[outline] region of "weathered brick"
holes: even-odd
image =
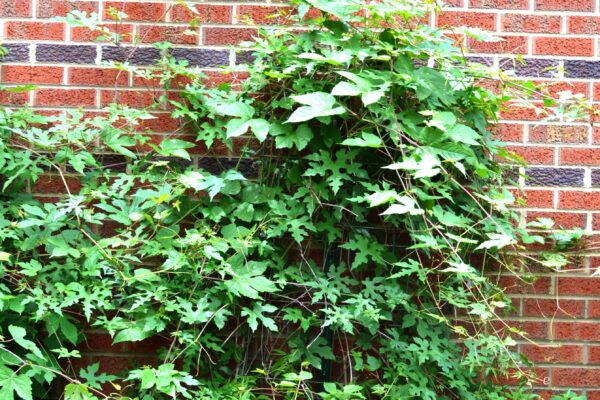
[[[32,12],[31,3],[32,0],[0,0],[0,17],[30,17]]]
[[[32,0],[37,2],[38,5],[37,10],[37,14],[38,18],[50,18],[62,16],[66,16],[69,12],[76,11],[81,11],[85,12],[89,15],[93,12],[99,12],[98,1],[66,0]]]
[[[554,15],[542,15],[514,14],[505,14],[502,18],[502,29],[506,32],[517,32],[540,33],[560,33],[561,27],[561,17]]]
[[[5,21],[5,39],[17,39],[29,41],[32,40],[64,40],[65,30],[65,24],[57,22],[44,22],[22,21]]]
[[[533,143],[587,143],[589,134],[589,130],[587,126],[574,126],[552,125],[536,125],[530,127],[529,134],[529,141]]]

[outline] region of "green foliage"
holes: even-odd
[[[167,89],[177,76],[189,80],[180,100],[162,98],[160,107],[140,111],[113,104],[102,116],[86,117],[77,110],[55,117],[42,117],[25,110],[4,110],[0,132],[0,276],[0,393],[2,398],[44,398],[45,388],[59,377],[67,380],[64,399],[374,399],[534,399],[526,384],[536,382],[511,349],[523,333],[516,330],[494,331],[509,302],[485,273],[495,267],[518,273],[533,256],[514,257],[530,243],[556,244],[563,251],[582,236],[580,232],[547,233],[549,221],[540,221],[527,228],[519,225],[506,173],[495,157],[506,154],[487,129],[507,95],[496,94],[474,83],[493,74],[480,65],[470,65],[444,34],[414,22],[433,8],[429,3],[407,1],[297,0],[298,17],[304,18],[311,7],[321,10],[303,32],[263,31],[257,41],[246,46],[256,56],[242,89],[204,87],[200,72],[168,57],[169,45],[160,44],[164,57],[154,68],[144,70],[124,64],[119,66],[145,78],[157,78]],[[102,373],[100,364],[92,363],[76,374],[58,359],[80,358],[77,348],[90,328],[108,333],[116,344],[158,339],[157,365],[131,367],[114,376]],[[177,135],[152,145],[140,125],[165,105],[209,151],[221,144],[241,155],[233,167],[211,172],[186,164],[194,144]],[[44,173],[65,184],[65,195],[56,201],[31,195],[28,190]],[[516,368],[524,385],[510,389],[494,382]],[[122,156],[125,171],[102,167],[103,152]],[[540,256],[549,267],[559,268],[568,256],[549,251]],[[256,175],[242,171],[243,161],[257,164]],[[93,18],[68,17],[93,28]],[[82,187],[74,190],[67,183],[75,178]]]

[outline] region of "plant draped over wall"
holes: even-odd
[[[344,1],[308,0],[296,4],[305,29],[267,31],[247,47],[255,56],[242,89],[205,87],[200,72],[168,56],[168,45],[162,44],[165,56],[154,69],[123,68],[159,80],[166,87],[183,77],[188,82],[179,100],[163,98],[176,118],[183,118],[200,145],[213,149],[226,146],[242,156],[211,171],[187,165],[188,149],[196,144],[172,137],[151,145],[139,126],[152,112],[113,105],[101,117],[87,117],[76,110],[57,117],[42,117],[27,110],[4,110],[0,133],[0,337],[0,399],[43,399],[49,384],[63,381],[65,399],[531,399],[538,398],[525,385],[536,380],[520,368],[528,364],[510,349],[520,334],[501,320],[511,304],[488,276],[503,269],[519,273],[532,255],[513,256],[526,244],[545,242],[564,247],[581,233],[531,234],[520,223],[505,171],[495,158],[508,155],[490,136],[488,126],[507,97],[476,85],[492,73],[481,65],[468,63],[449,37],[417,22],[433,9],[423,1]],[[115,343],[159,340],[154,366],[133,364],[117,376],[98,373],[101,365],[85,362],[80,353],[88,331],[109,333]],[[47,172],[65,184],[65,197],[39,199],[27,189]],[[101,159],[106,152],[127,157],[127,171],[103,168]],[[545,252],[537,260],[550,268],[565,263],[564,255]],[[510,373],[524,378],[520,387],[510,389],[497,382]],[[80,179],[81,189],[69,188],[74,174]],[[530,95],[536,88],[522,83],[521,92]],[[546,228],[546,220],[530,228]],[[556,104],[558,112],[572,112]]]

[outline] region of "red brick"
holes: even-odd
[[[161,94],[154,94],[151,92],[146,90],[142,91],[138,90],[127,90],[117,91],[101,90],[101,105],[106,106],[112,103],[124,104],[130,107],[139,108],[148,107],[156,103]]]
[[[552,345],[548,346],[531,344],[525,344],[520,346],[520,351],[531,361],[537,363],[546,363],[550,364],[561,363],[582,363],[583,359],[583,346],[577,345]]]
[[[523,139],[523,131],[524,126],[520,124],[513,124],[501,123],[489,128],[491,132],[494,139],[503,141],[508,142],[521,142]]]
[[[188,3],[190,7],[180,4],[175,4],[171,11],[171,19],[175,22],[189,22],[193,21],[201,23],[218,24],[228,24],[232,22],[232,5],[218,5],[196,4]],[[195,8],[196,12],[192,12],[189,7]]]
[[[71,27],[71,40],[75,42],[113,42],[113,38],[106,34],[100,31],[93,31],[84,27]],[[112,23],[108,23],[100,26],[108,29],[109,32],[114,33],[119,36],[118,40],[121,42],[131,42],[133,38],[133,25],[122,23],[116,24]],[[100,41],[101,37],[106,37],[101,40]]]
[[[584,313],[584,301],[580,300],[550,299],[523,299],[523,316],[539,316],[548,318],[559,317],[582,317]]]
[[[515,294],[519,293],[522,294],[550,294],[551,282],[550,277],[539,277],[533,282],[525,281],[512,275],[507,276],[503,276],[498,279],[498,286],[505,289],[506,293]]]
[[[203,31],[204,45],[234,45],[244,41],[249,41],[257,35],[257,30],[253,28],[222,28],[213,27],[209,28],[204,28]]]
[[[244,72],[235,72],[213,71],[204,71],[206,78],[203,83],[207,85],[212,87],[216,87],[222,84],[230,84],[234,88],[235,88],[245,81],[248,77],[248,73]]]
[[[468,46],[471,52],[480,53],[493,53],[526,54],[528,51],[528,38],[524,36],[498,36],[504,40],[497,42],[479,42],[469,37]]]
[[[199,39],[197,29],[185,27],[169,26],[140,26],[139,29],[138,34],[142,43],[170,42],[176,44],[197,45]]]
[[[508,335],[509,336],[515,337],[514,329],[518,330],[525,336],[530,339],[548,339],[548,323],[545,321],[521,321],[505,320],[501,322],[497,321],[492,324],[496,331],[500,332],[500,336]],[[508,325],[509,329],[506,325]]]
[[[533,54],[538,55],[553,55],[576,56],[593,56],[594,52],[594,40],[590,38],[571,38],[549,37],[537,37],[533,39],[534,41]]]
[[[592,140],[593,144],[600,144],[600,127],[593,127],[592,132]]]
[[[560,33],[561,27],[561,18],[560,16],[516,14],[505,14],[502,18],[502,29],[506,32],[518,32],[541,33]]]
[[[538,121],[540,118],[537,114],[535,109],[518,104],[511,103],[509,104],[505,104],[501,110],[499,115],[500,119],[513,120]],[[537,106],[539,107],[539,103]]]
[[[600,340],[600,324],[593,322],[554,322],[552,326],[554,340],[566,340],[570,341],[574,340],[583,341],[596,341]]]
[[[559,158],[561,165],[585,165],[596,166],[600,165],[600,148],[560,148]]]
[[[73,67],[68,69],[68,83],[73,85],[96,86],[124,86],[128,85],[128,72],[114,69],[102,68],[78,67]]]
[[[600,386],[600,369],[594,368],[577,368],[557,367],[552,370],[552,381],[553,385],[561,387],[595,387]]]
[[[153,132],[173,132],[180,129],[184,122],[179,120],[173,119],[170,114],[162,113],[153,114],[155,118],[140,121],[140,130],[149,130]]]
[[[38,179],[33,185],[32,192],[37,193],[55,193],[64,194],[68,193],[65,186],[65,181],[71,193],[78,192],[81,188],[81,184],[79,180],[75,178],[69,177],[65,177],[64,182],[59,175],[41,175]]]
[[[597,365],[600,364],[600,346],[589,346],[588,349],[588,363]]]
[[[464,26],[483,29],[486,30],[495,30],[496,26],[496,13],[470,12],[446,11],[441,13],[437,16],[436,23],[437,27],[455,27]]]
[[[41,22],[19,21],[6,21],[5,25],[6,39],[20,39],[29,41],[32,40],[64,40],[65,26],[63,23],[53,22]]]
[[[565,11],[593,11],[594,7],[594,0],[583,0],[579,1],[567,0],[535,0],[536,10],[542,10]]]
[[[600,400],[600,391],[588,391],[590,390],[586,391],[586,396],[587,400]]]
[[[569,33],[582,34],[596,34],[600,28],[600,17],[584,16],[568,16],[567,23],[567,28]]]
[[[587,143],[589,130],[587,126],[569,126],[547,125],[536,125],[530,127],[529,134],[529,142],[536,143]]]
[[[68,107],[91,106],[95,106],[96,90],[92,89],[41,89],[37,91],[36,90],[34,104],[38,106]]]
[[[549,94],[555,97],[559,96],[559,92],[570,92],[574,94],[583,94],[587,96],[589,93],[589,82],[576,82],[565,80],[560,81],[542,82],[534,82],[543,86],[542,91],[545,94]]]
[[[547,190],[527,189],[523,191],[514,191],[513,194],[517,200],[525,202],[525,206],[531,208],[553,208],[554,192],[551,190]]]
[[[536,164],[543,164],[548,165],[554,163],[554,154],[555,152],[553,147],[538,147],[516,146],[506,146],[505,149],[515,153],[521,157],[529,164],[535,165]]]
[[[126,20],[139,21],[146,21],[153,22],[164,21],[166,10],[166,4],[160,3],[128,2],[108,2],[104,4],[104,9],[103,18],[107,20],[113,20],[109,11],[111,8],[127,14]]]
[[[526,219],[528,222],[535,221],[540,218],[549,218],[553,220],[556,226],[561,227],[568,229],[577,228],[585,228],[586,224],[586,214],[578,213],[554,211],[527,211],[527,215]]]
[[[518,9],[525,10],[529,8],[529,0],[471,0],[469,3],[470,8],[478,8],[501,9]]]
[[[600,300],[589,300],[588,305],[588,318],[600,318]]]
[[[35,84],[61,84],[63,77],[63,67],[26,66],[6,65],[2,67],[2,83]]]
[[[593,99],[597,101],[600,100],[600,83],[597,82],[593,82]]]
[[[512,386],[518,386],[523,384],[525,379],[533,381],[536,385],[546,385],[548,381],[549,373],[549,368],[520,368],[518,369],[514,368],[509,372],[509,376],[500,376],[495,382],[500,384]],[[524,377],[525,374],[527,378]]]
[[[0,0],[0,17],[31,17],[31,0]]]
[[[592,229],[596,231],[599,231],[600,229],[600,213],[593,213],[592,216]]]
[[[559,295],[568,295],[591,296],[596,296],[600,294],[600,277],[559,277],[557,281],[557,291]]]
[[[10,105],[12,106],[17,105],[21,106],[28,103],[28,93],[24,92],[14,92],[14,93],[6,91],[0,91],[0,105]]]
[[[600,203],[600,192],[593,192],[571,191],[559,191],[559,208],[571,209],[575,209],[592,210],[596,209]]]
[[[90,13],[99,11],[98,3],[95,1],[69,0],[37,0],[38,4],[37,16],[40,18],[49,18],[62,16],[66,16],[69,12],[76,11],[84,11],[89,15]]]
[[[293,10],[291,7],[252,5],[240,5],[238,8],[238,15],[237,19],[242,23],[264,25],[274,24],[281,25],[286,25],[294,22],[291,18]]]

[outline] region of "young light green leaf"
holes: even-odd
[[[343,145],[359,147],[379,148],[383,147],[383,143],[380,137],[376,135],[366,132],[362,132],[360,137],[353,138],[349,138],[345,140],[341,143]]]

